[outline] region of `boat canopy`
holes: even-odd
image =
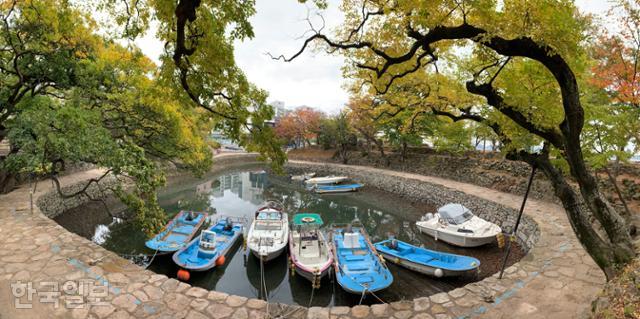
[[[458,225],[463,223],[473,217],[473,215],[470,210],[461,204],[456,204],[450,203],[443,206],[438,209],[438,215],[445,220],[450,224]]]
[[[311,213],[299,213],[294,216],[293,220],[293,224],[296,226],[318,226],[318,227],[323,225],[323,221],[320,215],[319,214]]]

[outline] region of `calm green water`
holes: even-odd
[[[174,182],[160,193],[159,199],[164,209],[172,215],[181,210],[208,211],[214,220],[222,215],[246,217],[250,220],[253,213],[265,200],[276,199],[282,202],[290,216],[297,212],[312,212],[321,214],[325,223],[346,223],[358,218],[365,226],[373,242],[387,238],[388,234],[393,234],[399,239],[429,248],[474,256],[480,259],[482,264],[481,274],[485,276],[493,273],[502,253],[496,246],[490,246],[478,249],[465,249],[455,248],[418,233],[414,223],[426,212],[433,211],[435,207],[422,203],[416,206],[406,200],[375,189],[365,188],[358,193],[319,195],[306,191],[301,183],[291,182],[285,177],[272,176],[260,170],[247,169],[218,176],[211,176],[198,180],[186,178]],[[100,205],[92,204],[66,213],[56,220],[69,229],[95,241],[104,247],[125,256],[133,254],[153,254],[144,247],[145,235],[131,223],[110,217]],[[298,276],[291,276],[287,266],[287,253],[265,265],[265,275],[269,301],[300,304],[304,306],[357,305],[361,297],[346,293],[330,279],[325,279],[311,300],[310,282]],[[197,286],[249,297],[265,298],[264,293],[260,293],[260,268],[258,260],[242,248],[240,241],[227,257],[227,264],[204,273],[192,273],[190,283]],[[387,302],[414,298],[452,289],[467,283],[476,278],[448,279],[435,279],[390,265],[395,280],[390,288],[376,295]],[[174,278],[178,269],[169,256],[157,256],[148,269]],[[369,296],[363,303],[376,303],[375,298]]]

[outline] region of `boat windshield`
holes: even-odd
[[[281,213],[276,211],[261,211],[263,212],[259,212],[257,218],[255,219],[262,220],[280,220],[281,218]]]
[[[261,230],[265,231],[272,230],[281,230],[282,226],[280,222],[257,221],[256,221],[254,229],[257,230]]]
[[[460,204],[447,204],[439,209],[438,213],[447,223],[455,225],[459,225],[469,220],[474,216],[469,209]]]

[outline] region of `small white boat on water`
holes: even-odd
[[[448,243],[456,246],[465,247],[476,247],[493,242],[498,234],[502,231],[499,226],[476,216],[467,208],[463,205],[450,203],[439,208],[435,214],[429,213],[424,216],[421,221],[416,222],[417,227],[421,232]]]
[[[281,204],[273,201],[269,201],[255,212],[255,216],[247,235],[247,246],[253,254],[263,262],[269,261],[279,256],[285,249],[287,245],[289,237],[289,232],[288,217]]]
[[[312,178],[317,174],[315,173],[306,173],[304,174],[291,176],[291,180],[296,181],[301,181],[299,182],[305,181]]]
[[[313,288],[319,288],[321,279],[329,273],[333,264],[333,255],[329,243],[326,239],[324,234],[319,229],[323,224],[322,218],[318,214],[306,213],[298,213],[293,218],[293,226],[290,233],[289,248],[290,259],[295,272],[311,282]]]
[[[337,176],[329,175],[331,176],[320,177],[316,177],[308,179],[304,182],[309,186],[316,185],[337,184],[345,181],[349,179],[347,176]]]

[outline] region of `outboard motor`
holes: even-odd
[[[391,238],[390,241],[387,242],[387,247],[394,250],[397,250],[398,246],[398,243],[396,239],[395,238]]]
[[[230,218],[227,217],[225,221],[225,226],[223,228],[224,231],[231,231],[233,227],[232,223],[230,219]]]

